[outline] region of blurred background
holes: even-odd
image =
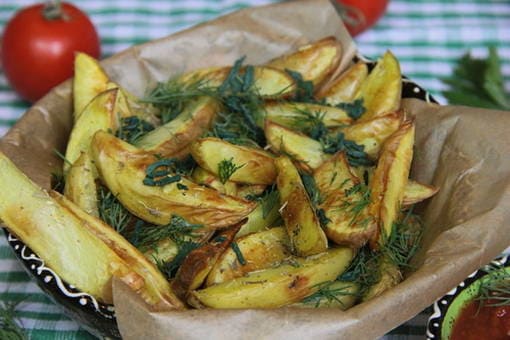
[[[345,0],[343,5],[337,5],[337,9],[352,22],[361,12],[369,23],[382,15],[371,28],[364,25],[350,27],[356,33],[355,40],[361,53],[370,58],[378,58],[389,48],[400,61],[402,72],[431,93],[440,103],[447,104],[447,96],[442,93],[449,88],[441,79],[451,75],[460,57],[469,52],[477,58],[487,58],[489,46],[495,47],[499,56],[502,78],[497,80],[508,95],[510,84],[510,0],[504,0],[364,0]],[[75,0],[71,2],[88,15],[98,31],[101,47],[101,58],[107,57],[133,45],[159,38],[238,9],[278,2],[266,0],[167,1],[157,0]],[[0,237],[0,301],[10,301],[23,296],[24,301],[18,308],[23,326],[33,339],[86,339],[91,337],[76,324],[61,313],[29,279],[13,256],[4,239]],[[9,129],[30,105],[16,94],[9,85],[3,70],[0,74],[0,137]],[[423,339],[427,317],[425,313],[393,332],[392,339]],[[9,20],[23,7],[33,4],[34,0],[0,0],[0,35]],[[475,68],[462,69],[483,89],[483,69]],[[504,108],[505,99],[501,99],[500,107]],[[351,9],[357,5],[360,12]],[[462,92],[462,85],[455,90]],[[367,30],[358,33],[363,27]]]

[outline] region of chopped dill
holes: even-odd
[[[478,292],[477,300],[480,301],[480,306],[487,305],[485,306],[493,307],[510,305],[510,272],[502,265],[487,265],[484,270],[487,271],[487,275],[483,276],[481,280]]]
[[[380,253],[372,251],[368,246],[363,246],[359,251],[349,266],[337,279],[337,281],[343,281],[354,282],[360,285],[359,295],[363,296],[375,283],[379,282],[381,274],[379,268],[381,258]]]
[[[66,156],[59,151],[60,150],[54,149],[53,148],[53,153],[65,163],[66,163],[71,166],[72,166],[73,163],[65,157]]]
[[[315,180],[312,176],[305,173],[301,173],[301,179],[303,183],[305,189],[313,205],[318,205],[322,202],[322,198],[320,193],[317,187]]]
[[[130,116],[121,118],[120,123],[120,127],[116,133],[116,137],[117,137],[131,144],[133,144],[139,139],[147,133],[153,130],[154,126],[148,122],[136,116]]]
[[[418,217],[412,213],[412,209],[410,209],[402,220],[394,223],[390,234],[388,237],[383,231],[382,235],[383,239],[383,245],[381,248],[381,252],[394,264],[401,268],[411,268],[409,263],[412,258],[419,249],[422,236],[422,229],[421,222]]]
[[[0,301],[0,339],[11,340],[24,340],[28,339],[28,336],[23,329],[20,323],[16,319],[16,310],[17,306],[21,303],[21,301],[13,302],[4,302]]]
[[[117,198],[111,191],[106,188],[101,186],[98,190],[98,206],[99,216],[105,223],[109,225],[120,234],[125,235],[127,231],[128,226],[132,217],[131,213],[123,206]]]
[[[292,100],[294,101],[308,103],[318,103],[314,96],[314,87],[313,82],[308,80],[304,80],[301,73],[287,69],[285,71],[292,77],[296,85],[296,92],[294,97]]]
[[[345,139],[344,134],[340,132],[335,135],[328,135],[320,139],[324,152],[330,154],[334,154],[340,151],[345,151],[348,161],[351,166],[368,166],[373,165],[373,162],[369,159],[367,154],[364,151],[364,146],[357,144],[353,141]]]
[[[230,245],[235,254],[238,261],[241,265],[246,265],[246,261],[237,243],[234,241]]]
[[[188,190],[189,188],[185,185],[181,183],[177,183],[177,188],[180,190]]]
[[[351,118],[355,120],[359,119],[366,110],[364,106],[364,102],[362,98],[354,100],[352,103],[340,103],[335,106],[345,111]]]
[[[329,282],[324,282],[317,285],[319,289],[313,294],[308,296],[302,300],[302,303],[309,304],[313,304],[315,308],[320,308],[322,304],[327,306],[334,302],[338,302],[342,307],[344,304],[340,298],[342,296],[347,296],[358,295],[353,293],[348,289],[352,287],[348,284],[338,287],[334,287],[338,281],[331,281]]]
[[[162,158],[149,165],[146,169],[146,176],[143,181],[144,184],[148,186],[162,186],[180,181],[182,177],[190,175],[196,164],[192,158],[188,157],[187,159],[181,160],[174,158]]]
[[[328,131],[324,123],[325,112],[319,110],[315,111],[311,111],[304,109],[296,108],[295,112],[298,114],[294,118],[294,126],[301,131],[307,134],[312,138],[318,140],[325,137]]]
[[[203,225],[190,223],[183,218],[177,215],[172,215],[169,223],[163,226],[149,225],[144,226],[142,231],[140,227],[137,233],[135,227],[136,237],[135,246],[143,251],[147,250],[154,246],[161,241],[170,238],[179,245],[179,244],[188,242],[186,238],[192,237],[196,236],[196,231],[203,228]]]
[[[233,158],[232,158],[228,160],[224,159],[218,163],[218,176],[221,182],[221,183],[225,184],[234,173],[238,170],[244,166],[244,164],[238,166],[233,162]]]

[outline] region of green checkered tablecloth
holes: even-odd
[[[455,59],[470,49],[477,56],[485,55],[488,45],[497,46],[504,63],[503,72],[510,75],[510,0],[392,0],[384,18],[371,30],[359,36],[356,40],[361,52],[370,57],[380,56],[386,49],[391,49],[400,61],[403,72],[432,93],[438,99],[444,102],[440,94],[443,86],[438,79],[449,74]],[[158,38],[240,8],[274,2],[266,0],[238,1],[232,0],[196,1],[132,0],[73,0],[75,4],[87,12],[99,30],[102,40],[103,58],[135,44]],[[0,236],[0,300],[5,302],[23,298],[18,314],[25,329],[32,339],[88,339],[93,337],[80,328],[77,324],[62,314],[59,308],[51,302],[29,278],[13,255],[4,238]],[[0,137],[4,134],[28,107],[28,104],[18,99],[8,86],[4,76],[0,73]],[[423,313],[387,335],[387,339],[423,339],[428,315]],[[35,0],[0,0],[0,28],[4,25],[17,9],[24,5],[31,4]]]

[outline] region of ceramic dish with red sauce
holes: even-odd
[[[427,340],[439,339],[444,340],[489,340],[510,339],[510,258],[506,256],[492,262],[488,265],[473,273],[464,281],[434,304],[434,313],[429,319],[427,330]]]

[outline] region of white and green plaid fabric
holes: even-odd
[[[391,0],[387,13],[376,26],[356,39],[360,51],[368,57],[378,57],[387,49],[391,49],[400,61],[403,72],[432,93],[437,99],[444,102],[440,94],[443,86],[438,78],[449,75],[456,59],[469,50],[479,56],[486,54],[488,45],[497,46],[504,63],[503,72],[510,76],[510,0]],[[132,45],[161,37],[237,9],[274,2],[267,0],[248,0],[244,1],[226,0],[172,1],[154,0],[73,0],[75,4],[87,12],[99,30],[102,40],[103,58]],[[52,303],[29,278],[15,258],[4,238],[0,235],[0,301],[5,302],[22,299],[18,309],[22,324],[32,339],[88,339],[93,337],[83,330],[74,322],[62,314],[59,308]],[[7,84],[4,76],[0,73],[0,137],[4,134],[29,106],[17,98]],[[424,337],[427,314],[423,313],[387,335],[387,339],[420,339]],[[0,30],[17,9],[35,0],[0,0]]]

